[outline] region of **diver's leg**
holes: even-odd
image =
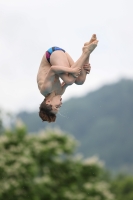
[[[78,60],[74,63],[71,66],[73,68],[82,68],[82,67],[85,63],[86,62],[89,60],[90,55],[95,48],[96,48],[98,41],[96,40],[91,43],[90,42],[86,43],[85,44],[83,48],[81,49],[83,50],[82,54]],[[50,59],[51,65],[57,65],[66,67],[70,67],[70,64],[69,63],[64,53],[65,52],[59,51],[54,51],[51,56]],[[71,76],[71,75],[70,73],[68,77],[68,74],[60,74],[60,76],[65,83],[67,84],[67,80],[68,81],[70,85],[71,82],[71,84],[75,82],[76,78]]]
[[[80,85],[81,85],[85,82],[86,78],[86,76],[89,72],[90,74],[90,67],[91,69],[89,62],[90,56],[88,56],[85,61],[84,65],[88,65],[86,69],[86,66],[84,69],[84,66],[82,67],[80,75],[79,75],[77,79],[76,77],[75,84]],[[87,47],[86,46],[90,45],[91,43],[97,40],[96,34],[93,34],[90,40],[90,41],[85,43],[83,49]]]

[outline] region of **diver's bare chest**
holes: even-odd
[[[60,94],[62,91],[61,83],[59,79],[55,79],[52,84],[52,90],[55,91],[56,91],[56,93]]]

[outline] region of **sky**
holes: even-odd
[[[37,86],[36,78],[38,70],[42,57],[47,49],[53,46],[59,46],[67,51],[75,61],[79,58],[82,52],[83,44],[88,41],[94,32],[97,36],[99,42],[97,47],[91,55],[90,60],[91,68],[92,66],[91,73],[87,77],[84,85],[79,86],[74,84],[68,88],[63,96],[63,102],[73,97],[81,96],[97,89],[106,84],[110,84],[118,81],[122,78],[126,78],[133,79],[133,25],[132,0],[65,0],[52,0],[48,1],[44,0],[0,0],[0,108],[12,112],[17,112],[25,110],[30,111],[36,111],[44,98],[40,93]]]

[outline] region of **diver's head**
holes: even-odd
[[[57,95],[55,96],[50,98],[48,97],[47,96],[41,104],[39,108],[40,109],[39,114],[40,118],[44,121],[53,122],[56,120],[56,114],[58,113],[59,109],[60,108],[62,104],[62,100],[61,95]]]

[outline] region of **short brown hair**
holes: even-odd
[[[40,105],[39,110],[40,108],[39,113],[39,115],[43,122],[44,121],[48,121],[50,123],[51,122],[55,122],[56,118],[56,115],[55,114],[51,112],[52,108],[52,105],[50,105],[46,104],[46,99],[44,99],[44,100]]]

